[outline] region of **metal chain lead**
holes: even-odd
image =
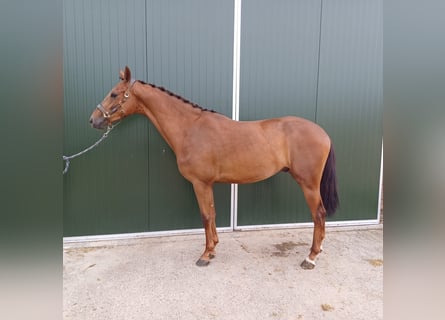
[[[101,143],[104,139],[108,137],[108,135],[113,128],[119,124],[119,122],[114,125],[110,125],[99,140],[94,143],[94,144],[80,152],[70,156],[64,156],[63,154],[62,158],[65,162],[65,166],[63,172],[65,175],[68,170],[70,165],[70,160],[83,154],[89,151],[94,148]]]

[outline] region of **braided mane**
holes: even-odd
[[[167,94],[178,99],[187,104],[190,104],[192,107],[197,108],[203,111],[207,111],[213,113],[217,113],[217,112],[211,109],[202,108],[202,107],[168,90],[163,87],[157,86],[153,84],[144,82],[145,81],[138,80],[138,82],[142,83],[142,84],[151,86],[151,87],[159,90],[166,93]]]

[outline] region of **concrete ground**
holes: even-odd
[[[208,267],[198,267],[194,265],[204,248],[204,235],[195,235],[108,241],[65,245],[63,257],[63,319],[185,319],[236,319],[243,320],[256,319],[383,319],[383,226],[379,225],[365,228],[327,228],[323,251],[319,256],[314,270],[302,270],[299,265],[308,254],[312,239],[312,228],[298,229],[250,231],[219,234],[220,242],[217,247],[217,255]]]

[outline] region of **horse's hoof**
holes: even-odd
[[[315,262],[310,260],[311,259],[306,258],[301,264],[302,265],[300,265],[303,269],[308,270],[314,269],[315,265]]]
[[[196,265],[200,267],[204,267],[209,265],[211,263],[209,262],[211,261],[207,260],[200,259],[196,261]]]

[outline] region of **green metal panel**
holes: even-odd
[[[377,219],[380,164],[381,155],[383,102],[382,91],[382,0],[337,0],[323,2],[323,13],[317,117],[317,121],[329,132],[336,147],[338,179],[341,207],[333,219],[337,220]]]
[[[278,2],[244,0],[242,15],[240,119],[257,119],[291,114],[314,120],[325,128],[332,138],[337,155],[341,208],[334,217],[329,219],[338,221],[351,220],[376,219],[377,215],[382,129],[382,2],[372,0],[350,1],[345,0],[321,1],[282,1]],[[260,184],[239,186],[238,225],[252,225],[301,222],[312,221],[301,192],[289,175],[282,173]]]
[[[240,120],[248,120],[268,118],[289,115],[295,115],[315,121],[320,22],[320,1],[305,0],[293,1],[243,0],[242,5],[240,88]],[[311,218],[300,188],[288,174],[281,173],[265,181],[255,184],[239,186],[238,220],[237,225],[251,225],[300,222]]]
[[[99,138],[101,133],[89,127],[88,119],[95,106],[118,80],[118,71],[126,65],[130,66],[135,78],[163,86],[205,107],[214,109],[226,115],[231,115],[232,81],[233,23],[233,3],[214,1],[148,1],[140,0],[124,1],[64,0],[64,48],[65,134],[64,154],[72,154],[88,146]],[[199,211],[191,186],[178,172],[174,155],[160,135],[144,116],[132,116],[124,120],[100,146],[93,151],[72,161],[71,168],[64,178],[64,236],[69,236],[167,230],[202,227]],[[217,226],[230,226],[230,188],[226,185],[216,186]]]
[[[118,80],[119,69],[126,64],[131,65],[135,71],[135,76],[144,78],[146,69],[145,38],[145,17],[143,0],[120,1],[114,0],[103,2],[88,0],[64,0],[64,109],[65,127],[64,154],[73,154],[90,145],[100,137],[101,133],[91,128],[88,122],[89,116],[97,104]],[[64,177],[64,236],[85,235],[130,232],[147,230],[148,224],[147,210],[148,206],[147,159],[147,138],[148,126],[144,119],[134,117],[126,120],[114,130],[109,138],[95,150],[72,161],[70,170]]]
[[[164,87],[206,108],[212,109],[231,117],[233,36],[233,3],[229,1],[204,0],[180,1],[147,1],[148,81]],[[191,184],[180,175],[177,168],[176,159],[172,151],[154,127],[150,125],[149,153],[150,223],[150,230],[164,230],[202,227],[198,206]],[[218,227],[230,226],[230,185],[215,185],[215,200]]]

